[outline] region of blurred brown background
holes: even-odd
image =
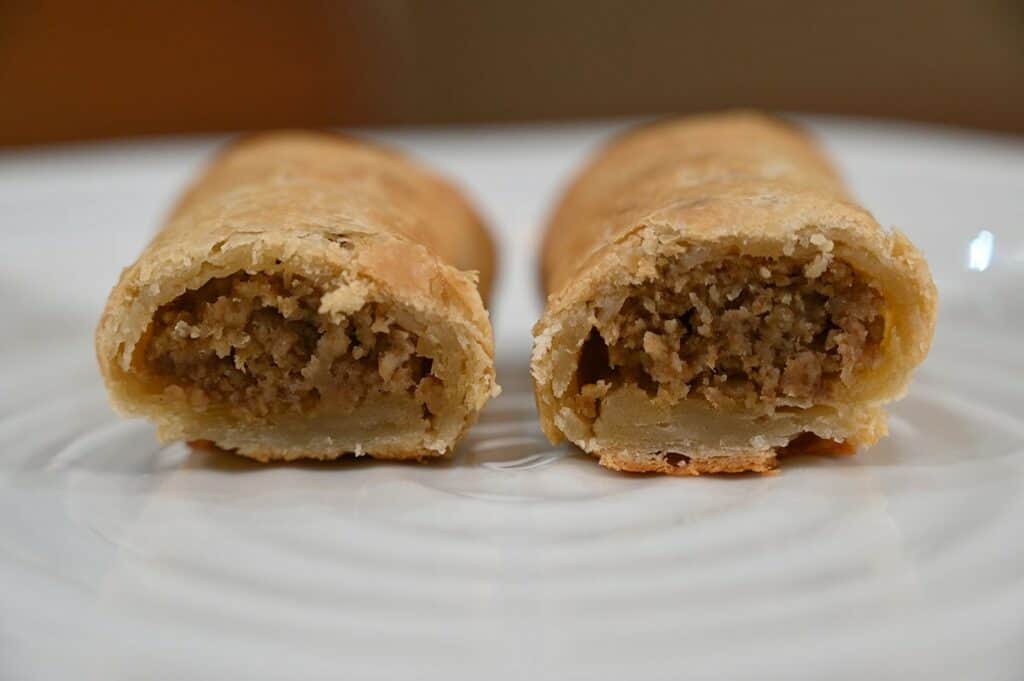
[[[144,134],[232,130],[284,126],[457,123],[661,113],[738,106],[903,118],[1024,132],[1024,3],[1017,0],[824,1],[764,2],[562,0],[503,2],[452,0],[329,2],[105,2],[0,0],[0,146]]]

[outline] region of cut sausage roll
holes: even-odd
[[[928,353],[934,326],[937,293],[922,255],[900,232],[885,230],[848,196],[834,170],[812,139],[792,124],[757,114],[733,113],[700,116],[650,125],[624,135],[600,152],[569,188],[549,224],[542,252],[542,276],[550,298],[537,326],[531,367],[543,429],[552,441],[568,439],[612,469],[685,475],[772,470],[780,453],[799,451],[849,453],[886,435],[885,403],[903,396],[913,369]]]
[[[114,406],[123,414],[146,416],[156,423],[161,439],[202,440],[258,460],[328,459],[351,453],[391,459],[420,459],[448,453],[497,389],[494,378],[492,329],[483,302],[493,273],[493,247],[479,217],[452,186],[396,153],[332,134],[295,132],[260,135],[233,145],[217,157],[181,200],[167,223],[113,288],[95,336],[99,364]]]

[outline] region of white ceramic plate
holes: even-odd
[[[586,457],[550,447],[539,434],[525,370],[530,325],[539,312],[532,253],[545,209],[572,169],[616,124],[379,134],[447,170],[475,195],[497,230],[506,260],[495,317],[504,392],[451,463],[417,466],[365,462],[271,467],[156,442],[148,423],[118,420],[109,409],[92,358],[91,330],[119,268],[133,260],[181,185],[220,140],[208,139],[98,145],[0,155],[0,678],[7,679],[681,679],[1024,679],[1024,141],[930,128],[811,119],[862,200],[885,223],[902,227],[928,255],[943,297],[935,346],[905,400],[892,408],[891,438],[851,459],[787,459],[780,476],[678,479],[613,474]]]

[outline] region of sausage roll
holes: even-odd
[[[549,295],[542,319],[536,324],[531,368],[543,429],[552,441],[568,439],[612,469],[681,475],[772,470],[784,452],[849,453],[887,434],[884,404],[904,395],[912,370],[928,353],[935,320],[936,291],[923,255],[898,231],[884,229],[850,198],[827,158],[809,136],[790,123],[754,113],[727,113],[660,122],[627,133],[601,151],[570,186],[549,223],[542,253],[542,277]]]
[[[113,404],[122,414],[146,416],[156,423],[160,438],[202,441],[260,460],[329,459],[349,453],[392,459],[421,459],[449,453],[495,391],[492,329],[483,303],[493,275],[493,246],[476,213],[452,186],[399,154],[338,135],[304,132],[262,134],[235,144],[219,155],[185,194],[167,222],[112,290],[96,333],[97,358]]]

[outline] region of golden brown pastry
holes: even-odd
[[[492,330],[480,295],[486,297],[493,273],[493,246],[477,215],[453,187],[395,152],[327,133],[288,132],[261,135],[235,144],[221,154],[186,193],[163,228],[114,287],[96,333],[97,357],[114,406],[124,415],[143,415],[156,422],[161,439],[204,440],[259,460],[337,457],[347,453],[393,459],[426,458],[448,453],[497,389],[494,379]]]
[[[536,326],[532,370],[543,429],[553,442],[566,438],[612,469],[684,474],[772,470],[781,451],[849,453],[886,435],[885,403],[903,396],[912,370],[928,353],[935,319],[936,291],[923,257],[901,233],[884,229],[848,196],[835,172],[812,138],[788,123],[755,113],[700,115],[642,127],[612,142],[584,169],[566,193],[549,224],[542,254],[543,279],[549,296],[545,313]]]

